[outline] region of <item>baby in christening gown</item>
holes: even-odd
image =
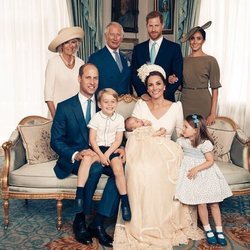
[[[167,132],[165,128],[161,128],[157,130],[153,129],[150,121],[139,119],[134,117],[130,117],[125,120],[125,127],[127,132],[126,155],[126,172],[128,192],[130,193],[129,199],[131,203],[132,215],[132,219],[129,223],[123,222],[119,212],[116,228],[114,247],[115,250],[146,249],[154,250],[163,249],[172,249],[172,245],[187,244],[187,235],[191,233],[185,230],[191,222],[188,206],[183,211],[177,208],[183,205],[172,200],[175,192],[175,185],[177,182],[179,174],[179,167],[172,166],[179,166],[182,158],[182,151],[180,147],[166,136]],[[163,195],[164,191],[160,187],[168,191],[170,195]],[[197,235],[198,239],[198,231],[192,233]]]
[[[154,131],[152,127],[151,126],[151,122],[147,120],[139,119],[135,117],[128,117],[125,121],[125,127],[127,132],[131,132],[138,128],[144,127],[143,131],[148,131],[148,133],[152,136],[165,136],[166,134],[166,130],[165,128],[161,128],[158,130]],[[125,133],[127,134],[128,137],[129,135],[129,133]]]

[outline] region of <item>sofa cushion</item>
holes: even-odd
[[[25,125],[18,125],[18,129],[21,135],[23,142],[24,147],[26,150],[26,157],[29,164],[37,164],[46,162],[51,161],[57,159],[57,154],[51,149],[50,144],[50,132],[52,124],[52,121],[49,121],[41,124]]]
[[[231,163],[230,163],[218,161],[216,163],[219,167],[224,176],[227,181],[229,185],[242,184],[248,184],[248,187],[250,187],[250,172],[245,169],[237,166]]]
[[[208,127],[208,131],[209,131],[214,141],[214,151],[213,149],[215,160],[219,161],[230,162],[231,162],[230,155],[230,151],[232,143],[236,133],[235,129],[232,125],[232,124],[227,121],[229,120],[223,119],[216,119],[216,122],[212,125]]]
[[[71,175],[64,179],[59,179],[56,177],[53,169],[56,163],[56,159],[52,161],[38,164],[26,164],[19,168],[11,172],[9,178],[9,185],[12,186],[31,188],[41,188],[45,192],[46,189],[50,190],[57,189],[58,192],[65,190],[71,189],[75,192],[76,187],[77,183],[77,176]],[[101,179],[98,184],[97,191],[101,192],[104,188],[108,176],[102,175]]]

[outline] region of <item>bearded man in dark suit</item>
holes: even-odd
[[[158,11],[152,11],[147,15],[146,19],[146,23],[148,34],[150,39],[135,46],[133,51],[132,58],[131,69],[132,79],[132,83],[136,92],[138,96],[140,96],[145,100],[150,98],[147,93],[145,85],[141,81],[137,75],[137,71],[143,64],[148,63],[160,65],[164,69],[166,73],[167,78],[167,82],[166,89],[164,94],[165,98],[171,101],[175,102],[175,91],[178,89],[182,82],[183,58],[179,44],[172,42],[168,40],[163,37],[162,32],[164,28],[163,17],[162,13]]]

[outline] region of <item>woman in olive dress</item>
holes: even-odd
[[[211,21],[200,27],[200,26],[192,28],[187,34],[183,36],[182,41],[183,42],[189,41],[191,52],[188,56],[184,58],[183,71],[183,85],[181,101],[183,106],[184,117],[188,116],[187,115],[196,113],[202,115],[206,120],[207,125],[211,125],[215,121],[218,98],[218,90],[221,86],[220,81],[220,71],[219,66],[216,59],[212,56],[208,55],[203,52],[202,47],[205,42],[206,38],[206,33],[204,29],[208,28],[211,24]],[[210,94],[209,87],[212,89]]]

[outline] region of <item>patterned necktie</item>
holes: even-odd
[[[115,55],[115,60],[117,64],[120,71],[121,73],[123,69],[123,68],[120,56],[118,52],[117,51],[113,51]]]
[[[154,64],[156,56],[156,44],[158,43],[154,42],[152,45],[150,53],[150,60],[152,64]]]
[[[87,102],[86,117],[85,118],[86,124],[88,124],[91,118],[91,99],[88,99]]]

